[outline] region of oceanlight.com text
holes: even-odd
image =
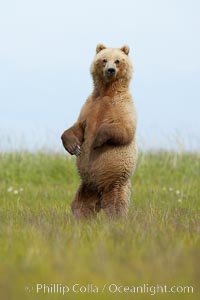
[[[153,285],[147,283],[139,285],[125,285],[114,283],[105,284],[99,285],[91,283],[85,284],[76,283],[72,284],[68,284],[54,283],[49,284],[45,283],[38,283],[34,285],[28,284],[25,288],[25,290],[30,293],[41,294],[59,294],[66,295],[71,293],[76,294],[94,294],[98,293],[119,294],[148,294],[152,296],[159,294],[194,294],[194,287],[190,285],[180,286],[182,285],[171,285],[171,286],[164,284],[157,284]]]

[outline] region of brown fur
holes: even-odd
[[[111,217],[127,215],[130,195],[130,178],[135,168],[137,157],[137,153],[135,137],[136,123],[136,116],[133,102],[129,90],[129,84],[132,72],[132,67],[128,55],[129,51],[129,47],[125,46],[120,49],[108,48],[99,43],[96,50],[97,53],[91,66],[91,72],[94,84],[94,89],[84,105],[77,121],[74,125],[63,133],[62,138],[63,144],[66,150],[71,154],[76,153],[77,146],[81,147],[81,152],[77,159],[77,166],[82,182],[72,204],[72,211],[77,218],[95,216],[102,208],[109,217]],[[107,73],[110,68],[114,69],[114,75],[109,77]]]

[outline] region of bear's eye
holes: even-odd
[[[118,60],[116,60],[115,63],[117,65],[121,62]]]
[[[108,62],[106,61],[108,60],[104,59],[102,60],[104,64]]]

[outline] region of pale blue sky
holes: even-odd
[[[117,47],[128,44],[131,50],[130,54],[135,70],[131,86],[131,91],[134,97],[138,116],[138,136],[140,147],[153,148],[165,147],[173,148],[184,139],[185,149],[200,148],[200,11],[200,1],[152,0],[95,1],[89,0],[79,1],[53,0],[8,0],[0,3],[0,150],[7,148],[18,149],[23,146],[33,150],[45,145],[52,150],[61,150],[60,135],[64,129],[71,125],[76,119],[82,105],[92,89],[92,82],[89,71],[90,64],[95,54],[96,43],[101,42],[108,46]]]

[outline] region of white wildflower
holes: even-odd
[[[8,188],[7,191],[8,192],[12,192],[13,188],[12,186]]]
[[[180,197],[178,200],[179,203],[182,203],[182,199]]]
[[[18,190],[14,190],[13,192],[16,196],[19,192]]]
[[[24,190],[25,189],[21,188],[20,187],[19,192],[23,192]]]
[[[176,195],[179,195],[180,193],[180,191],[178,190],[176,190]]]
[[[169,187],[169,190],[170,192],[174,190],[173,189],[172,187]]]

